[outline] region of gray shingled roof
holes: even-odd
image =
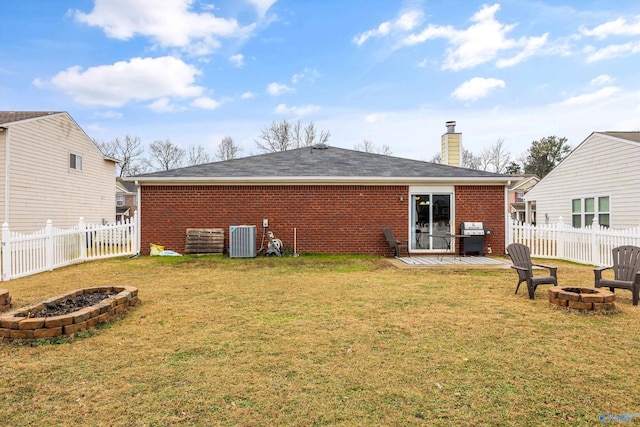
[[[45,116],[62,113],[61,112],[33,111],[0,111],[0,125],[7,124],[24,120]]]
[[[609,131],[605,132],[598,132],[609,136],[628,140],[640,143],[640,132],[628,132],[612,131]]]
[[[292,177],[349,177],[394,178],[490,178],[507,179],[508,176],[494,173],[401,158],[334,147],[327,145],[325,149],[308,147],[229,160],[139,175],[140,178],[197,178]]]

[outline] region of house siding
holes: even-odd
[[[382,228],[389,225],[398,237],[408,235],[408,185],[256,185],[141,186],[141,251],[148,255],[150,242],[183,253],[186,228],[223,228],[225,232],[225,248],[228,248],[228,232],[231,225],[256,225],[258,230],[257,247],[260,248],[262,237],[262,219],[269,219],[269,229],[288,246],[293,247],[293,229],[297,229],[297,253],[318,253],[388,255],[388,245],[382,233]],[[478,218],[490,218],[495,234],[489,238],[495,253],[504,253],[504,186],[461,186],[461,196],[456,195],[456,214],[460,221],[483,220]],[[481,197],[488,199],[479,200],[477,189],[481,189]],[[264,248],[269,243],[265,237]]]
[[[623,229],[640,226],[640,214],[638,210],[640,203],[640,194],[637,190],[637,186],[640,181],[640,169],[634,166],[640,163],[640,143],[627,142],[599,134],[593,134],[571,153],[562,163],[535,186],[524,198],[528,201],[535,201],[538,221],[545,222],[545,214],[548,215],[549,222],[557,222],[561,216],[565,223],[571,223],[571,200],[575,198],[610,196],[610,228]]]
[[[56,227],[65,228],[75,225],[82,216],[87,223],[100,223],[104,219],[109,222],[115,221],[115,189],[113,184],[115,175],[115,162],[105,160],[104,156],[96,146],[67,114],[58,114],[53,116],[10,125],[9,217],[7,221],[13,231],[31,232],[43,228],[49,218]],[[82,155],[82,171],[69,169],[69,153]],[[4,218],[4,196],[0,201]],[[5,143],[0,150],[4,151]]]

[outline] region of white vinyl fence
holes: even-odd
[[[611,250],[616,247],[626,245],[640,246],[640,227],[622,230],[611,229],[600,226],[595,219],[593,225],[578,229],[569,224],[565,224],[561,219],[558,223],[534,225],[515,222],[510,225],[510,243],[522,243],[530,248],[532,257],[560,259],[599,266],[607,266],[612,265]]]
[[[2,280],[5,281],[34,274],[72,264],[97,259],[138,254],[139,248],[136,217],[133,217],[122,223],[99,225],[84,224],[84,220],[80,218],[79,224],[69,229],[60,229],[53,227],[51,220],[47,221],[45,228],[32,234],[26,234],[10,231],[9,225],[5,223],[2,227]]]

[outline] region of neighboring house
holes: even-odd
[[[116,222],[122,222],[134,216],[137,210],[137,188],[135,183],[125,181],[119,177],[116,180]]]
[[[351,253],[385,255],[389,248],[382,231],[387,226],[392,228],[397,238],[409,241],[411,253],[423,254],[443,252],[433,236],[436,223],[445,224],[450,233],[459,233],[462,221],[480,221],[493,232],[485,238],[485,248],[491,244],[493,254],[504,254],[507,205],[506,187],[515,177],[457,167],[338,148],[321,144],[314,146],[141,175],[124,179],[140,184],[141,246],[143,253],[148,253],[150,242],[181,253],[184,249],[186,228],[222,228],[225,232],[225,247],[229,247],[229,226],[252,225],[257,227],[257,247],[265,249],[268,243],[262,236],[265,231],[271,231],[288,247],[296,246],[296,253]],[[448,123],[448,132],[442,136],[443,156],[451,162],[461,160],[461,135],[454,132],[455,123]],[[268,220],[268,229],[263,228],[264,219]]]
[[[519,222],[525,222],[526,216],[526,208],[524,200],[524,195],[540,181],[540,178],[532,174],[520,174],[518,175],[514,175],[522,179],[514,182],[508,187],[508,200],[510,207],[510,212],[511,218]],[[531,222],[535,223],[536,219],[535,216],[535,205],[531,207],[530,214]]]
[[[616,229],[625,229],[640,226],[640,193],[637,188],[640,181],[640,132],[595,132],[590,135],[532,189],[524,197],[528,212],[535,203],[539,224],[558,222],[561,216],[564,223],[572,224],[576,229],[591,224],[597,217],[599,224]]]
[[[114,181],[116,160],[105,156],[67,112],[0,112],[0,187],[3,222],[8,224],[12,231],[31,232],[44,228],[47,220],[51,219],[55,227],[66,228],[77,225],[81,216],[88,223],[113,222],[115,218],[114,205]]]

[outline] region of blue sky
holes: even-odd
[[[316,122],[316,128],[331,131],[330,145],[352,148],[366,139],[379,146],[388,145],[395,156],[429,161],[439,150],[446,121],[455,120],[465,147],[477,154],[502,138],[513,159],[523,153],[533,141],[549,135],[565,136],[574,147],[594,131],[640,130],[640,1],[507,1],[277,0],[71,0],[65,1],[3,0],[2,51],[0,66],[0,110],[68,111],[91,138],[104,142],[127,134],[139,136],[145,144],[168,138],[180,146],[203,145],[211,155],[224,136],[232,136],[244,156],[258,153],[254,141],[265,126],[284,119]]]

